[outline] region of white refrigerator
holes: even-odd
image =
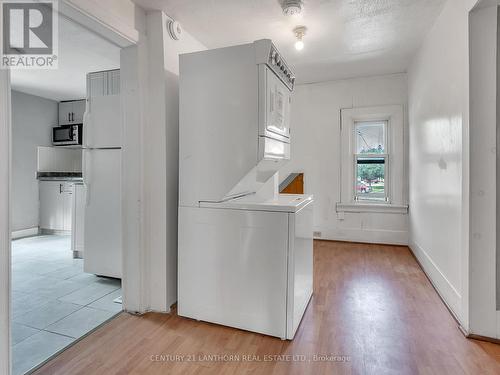
[[[122,124],[120,112],[119,70],[91,73],[87,76],[87,108],[84,121],[83,148],[83,177],[86,190],[86,201],[84,225],[84,271],[101,276],[118,278],[122,277],[121,169],[121,154]]]

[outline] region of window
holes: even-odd
[[[357,201],[388,201],[387,191],[385,184],[387,179],[388,159],[386,134],[387,136],[387,121],[356,121],[353,128],[354,132],[355,147],[354,148],[355,154],[353,159],[355,172],[354,191],[354,199]]]
[[[404,177],[404,124],[403,107],[399,105],[344,109],[341,112],[341,192],[340,201],[336,206],[337,211],[405,213],[407,209]]]

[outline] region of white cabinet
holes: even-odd
[[[59,125],[82,124],[86,105],[86,100],[77,100],[75,101],[65,101],[59,103]]]
[[[39,186],[40,214],[40,229],[43,230],[53,232],[64,232],[71,231],[72,225],[72,195],[73,183],[69,183],[64,181],[40,181]]]
[[[86,106],[86,100],[79,100],[73,102],[73,118],[72,116],[73,123],[78,124],[82,124]]]
[[[73,102],[60,102],[59,105],[59,125],[64,125],[71,124],[72,103]]]

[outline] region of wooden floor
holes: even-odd
[[[139,317],[124,313],[38,370],[36,374],[64,375],[91,374],[321,374],[500,374],[500,345],[466,339],[412,256],[408,248],[400,247],[315,241],[314,295],[295,338],[292,342],[179,317],[175,315],[149,314]]]

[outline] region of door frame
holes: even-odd
[[[146,256],[143,245],[141,211],[137,206],[143,193],[141,168],[142,154],[142,137],[137,137],[143,128],[146,118],[144,109],[145,97],[147,93],[147,58],[143,58],[147,42],[145,36],[129,26],[118,21],[107,8],[96,3],[92,7],[82,8],[84,4],[76,5],[74,0],[64,0],[59,3],[59,14],[91,30],[121,48],[120,68],[126,72],[122,79],[122,119],[124,130],[124,147],[122,151],[122,217],[124,217],[122,238],[123,246],[123,311],[136,312],[146,312],[148,301],[144,279],[145,272]],[[11,165],[11,86],[9,70],[0,70],[0,333],[0,374],[10,374],[11,368],[11,293]]]
[[[11,217],[10,198],[11,166],[11,113],[10,70],[0,70],[0,332],[5,333],[0,335],[0,374],[10,374],[11,353],[10,340],[11,335],[10,318],[11,260]]]

